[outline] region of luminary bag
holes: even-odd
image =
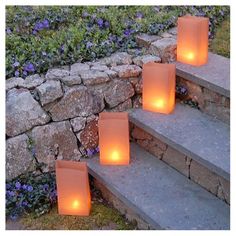
[[[58,210],[59,214],[64,215],[76,215],[87,216],[90,214],[91,202],[90,190],[89,183],[87,165],[85,162],[80,162],[61,160],[56,160],[56,177],[58,200]]]
[[[175,80],[176,82],[175,73],[175,64],[166,64],[151,62],[143,65],[143,70],[142,74],[143,78],[143,109],[149,111],[167,114],[171,113],[173,111],[175,104]]]
[[[99,114],[98,126],[99,130],[99,138],[100,160],[100,164],[105,165],[129,165],[130,156],[129,133],[128,113],[124,112],[103,112]]]

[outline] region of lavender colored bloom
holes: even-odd
[[[49,28],[49,22],[46,18],[45,21],[44,19],[42,23],[44,28]]]
[[[92,44],[89,40],[86,44],[86,48],[88,49],[93,46],[93,42]]]
[[[8,196],[12,197],[16,196],[15,195],[14,191],[8,191],[6,192]]]
[[[98,26],[101,28],[103,27],[103,19],[99,18],[97,21]]]
[[[21,64],[17,61],[14,63],[13,64],[14,67],[17,67]]]
[[[16,73],[14,73],[16,77],[19,77],[20,74],[18,70],[16,71],[14,72]]]
[[[7,34],[11,34],[12,32],[10,28],[7,28],[6,31]]]
[[[10,184],[6,184],[6,188],[7,190],[11,188],[11,185]]]
[[[25,71],[30,72],[34,72],[35,71],[35,67],[34,66],[32,63],[28,63],[24,68]]]
[[[48,191],[49,189],[49,185],[48,184],[44,184],[43,187],[44,191]]]
[[[89,16],[90,15],[86,12],[83,12],[82,15],[83,18],[85,18]]]
[[[62,45],[59,49],[60,53],[64,53],[64,45]]]
[[[39,31],[43,29],[44,29],[44,27],[43,23],[39,22],[37,23],[36,24],[34,28],[35,30]]]
[[[93,153],[89,148],[87,151],[87,155],[90,156],[94,155],[93,154]]]
[[[36,29],[35,31],[34,29],[32,32],[33,35],[36,35],[37,33]]]
[[[33,190],[33,188],[30,184],[28,187],[27,185],[27,190],[28,192],[32,192]]]
[[[124,32],[124,34],[126,37],[130,36],[133,32],[134,31],[130,29],[126,29]]]
[[[97,153],[100,151],[99,147],[99,146],[95,148],[97,149],[95,149]]]
[[[22,187],[23,190],[27,190],[28,186],[25,184],[23,184]]]
[[[104,24],[105,28],[109,28],[110,24],[108,21],[105,21]]]
[[[137,20],[138,19],[142,19],[143,18],[143,14],[141,12],[137,12],[136,15]]]
[[[18,191],[21,187],[21,183],[20,182],[16,182],[15,185],[15,186]]]
[[[24,201],[20,204],[23,206],[28,206],[28,202],[26,201]]]
[[[27,74],[27,71],[23,71],[23,75],[26,76],[27,76],[28,72]]]

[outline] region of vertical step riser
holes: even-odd
[[[130,122],[130,136],[132,141],[135,142],[143,148],[155,156],[169,165],[174,168],[185,176],[201,186],[222,200],[229,204],[230,204],[230,182],[221,176],[218,175],[196,161],[175,149],[138,127],[134,124]]]

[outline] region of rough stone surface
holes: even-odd
[[[173,35],[177,35],[177,27],[174,27],[170,29],[169,28],[168,33],[169,33]]]
[[[72,65],[71,66],[70,75],[77,75],[82,71],[91,69],[90,68],[90,66],[88,64],[82,63],[76,63]]]
[[[87,71],[83,71],[79,72],[80,75],[82,79],[84,85],[94,85],[104,83],[110,80],[109,76],[104,72],[97,70],[85,70]]]
[[[6,142],[6,179],[8,180],[16,177],[28,171],[33,169],[34,165],[34,160],[31,153],[28,148],[28,144],[29,138],[24,134],[11,138],[9,138]]]
[[[92,158],[85,160],[88,164],[89,172],[93,177],[101,182],[126,205],[130,206],[140,217],[156,229],[172,229],[176,230],[205,229],[230,229],[230,210],[228,205],[198,185],[190,181],[184,176],[140,148],[137,145],[131,144],[131,164],[127,166],[111,166],[108,168],[99,164],[99,158],[96,156]]]
[[[79,140],[85,149],[93,149],[97,147],[98,145],[98,120],[96,119],[88,122],[83,130],[77,136]]]
[[[114,80],[108,87],[106,91],[104,91],[104,95],[106,103],[108,104],[110,108],[114,107],[120,103],[126,101],[126,100],[134,95],[134,90],[132,86],[128,81]]]
[[[218,190],[217,196],[223,200],[225,200],[229,205],[230,203],[230,182],[226,180],[223,178],[219,178],[219,185],[220,183]]]
[[[78,75],[70,75],[72,76],[68,76],[61,78],[61,80],[65,85],[70,86],[77,85],[81,84],[82,81],[80,76]]]
[[[62,99],[57,103],[49,108],[49,111],[51,115],[53,120],[56,121],[64,120],[69,118],[73,118],[79,116],[86,116],[90,115],[94,113],[98,113],[103,110],[104,106],[104,102],[102,97],[96,94],[97,95],[94,94],[90,91],[84,86],[76,86],[78,87],[73,87],[68,89],[65,93]]]
[[[199,184],[207,189],[215,195],[217,194],[218,186],[218,179],[217,175],[212,172],[211,172],[206,168],[197,162],[193,160],[192,161],[190,167],[190,179]]]
[[[45,80],[46,79],[42,77],[37,74],[33,74],[35,75],[31,75],[26,77],[22,86],[23,87],[27,88],[28,89],[32,89],[42,84]]]
[[[111,110],[115,112],[120,112],[125,111],[132,108],[132,101],[133,100],[129,99],[127,100],[122,103],[121,103],[114,108]]]
[[[176,62],[176,75],[187,80],[189,80],[195,83],[227,97],[230,97],[230,59],[214,54],[209,52],[208,55],[208,63],[199,67],[197,67],[185,64],[178,62]]]
[[[174,149],[169,146],[163,156],[162,160],[171,166],[175,168],[180,172],[186,176],[189,177],[189,167],[186,163],[186,156],[183,154]]]
[[[22,87],[22,86],[24,83],[24,79],[23,79],[19,77],[14,77],[10,78],[6,80],[6,85],[5,83],[6,87],[5,88],[7,91],[13,88],[18,87]]]
[[[64,121],[62,122],[54,122],[47,125],[37,127],[33,128],[32,133],[32,138],[34,142],[36,153],[36,157],[38,162],[46,164],[44,171],[53,170],[55,166],[55,160],[59,159],[72,160],[78,160],[80,157],[80,153],[77,146],[77,140],[75,135],[73,134],[71,126],[69,121]]]
[[[172,114],[168,115],[150,112],[139,109],[132,110],[129,114],[130,121],[172,147],[180,152],[202,164],[211,171],[216,173],[224,178],[229,179],[230,173],[230,133],[229,126],[220,121],[216,120],[209,116],[204,114],[199,110],[178,104],[177,103],[175,109]]]
[[[51,80],[49,79],[55,80],[53,79],[58,80],[64,77],[69,75],[69,71],[64,69],[49,69],[46,75],[46,79]]]
[[[117,77],[118,75],[118,73],[116,71],[112,70],[106,70],[105,73],[107,73],[108,76],[112,79]]]
[[[119,77],[121,78],[136,77],[140,75],[142,71],[142,70],[139,66],[135,65],[121,65],[117,66],[111,67],[113,68],[111,69],[117,72]]]
[[[133,60],[134,64],[135,64],[141,67],[144,65],[142,64],[145,64],[149,62],[161,62],[161,58],[156,56],[150,55],[142,55],[144,56],[139,56],[134,58]]]
[[[78,117],[71,119],[70,122],[72,126],[74,132],[77,132],[83,129],[84,129],[86,122],[86,117]]]
[[[45,105],[54,101],[59,98],[63,96],[63,92],[62,90],[60,81],[49,80],[42,84],[38,87],[36,89],[39,95],[41,104],[44,105]]]
[[[109,57],[105,57],[105,58],[99,60],[99,63],[104,64],[108,65],[106,66],[111,66],[122,65],[127,64],[127,65],[132,63],[132,59],[131,55],[130,55],[126,52],[118,52],[113,54]]]
[[[152,136],[143,130],[136,126],[135,125],[134,129],[133,129],[131,134],[134,139],[143,140],[152,140]]]
[[[132,98],[133,102],[133,108],[138,108],[142,107],[142,99],[141,95],[138,95],[134,96],[133,100]]]
[[[8,92],[6,100],[6,134],[9,136],[15,136],[28,130],[35,126],[40,125],[46,124],[50,119],[50,118],[41,107],[33,98],[29,91],[24,89],[13,89]]]
[[[160,57],[163,63],[170,62],[172,62],[176,60],[176,40],[172,38],[163,38],[161,39],[156,41],[152,43],[151,44],[149,49],[150,53],[156,56]]]
[[[91,70],[102,71],[106,71],[110,69],[105,65],[97,63],[98,64],[94,64],[91,68]]]
[[[141,34],[136,36],[136,40],[137,44],[141,47],[145,47],[148,48],[152,42],[156,41],[156,40],[160,39],[160,37],[155,35]]]

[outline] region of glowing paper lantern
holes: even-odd
[[[205,17],[187,16],[179,17],[178,23],[177,46],[177,61],[184,63],[189,64],[196,66],[199,66],[207,63],[208,59],[208,39],[209,23],[209,19]]]
[[[58,200],[58,210],[59,214],[66,215],[75,215],[88,216],[90,212],[91,204],[91,200],[89,182],[88,175],[87,166],[85,162],[79,162],[60,160],[56,160],[56,177]]]
[[[99,127],[99,137],[100,159],[100,164],[105,165],[129,165],[130,156],[129,135],[128,113],[124,112],[104,112],[99,114],[98,129]]]
[[[175,64],[163,64],[152,62],[143,65],[143,73],[142,71],[143,79],[143,109],[150,111],[168,114],[173,111],[175,104]]]

